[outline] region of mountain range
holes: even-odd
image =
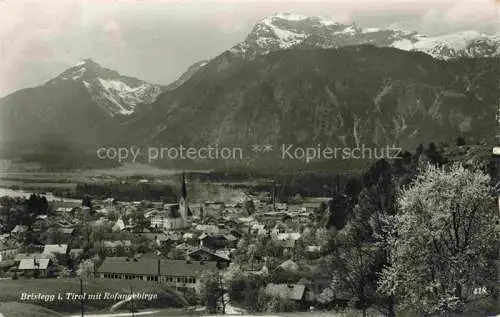
[[[253,144],[332,144],[343,147],[351,147],[361,144],[374,147],[389,144],[411,147],[426,142],[451,139],[459,135],[476,139],[493,138],[496,122],[495,117],[499,95],[498,81],[500,45],[500,37],[471,31],[435,37],[426,37],[415,32],[359,27],[355,24],[341,24],[321,18],[279,13],[259,21],[245,39],[217,57],[193,64],[177,81],[165,86],[155,85],[105,68],[90,59],[82,61],[41,86],[20,90],[0,99],[2,155],[8,157],[37,157],[50,153],[50,161],[69,155],[73,161],[80,157],[95,156],[95,149],[103,145],[115,146],[134,145],[146,146],[219,144],[248,148]],[[251,159],[246,164],[275,164],[280,160],[273,155]]]
[[[487,57],[500,56],[500,35],[490,35],[482,34],[476,31],[466,31],[434,37],[429,37],[413,32],[380,28],[361,28],[356,23],[348,24],[342,24],[319,17],[313,17],[284,13],[279,13],[264,19],[257,23],[244,41],[233,47],[230,51],[238,55],[251,58],[256,55],[266,54],[273,51],[294,48],[318,49],[316,48],[336,48],[355,45],[368,44],[384,47],[393,47],[408,51],[412,50],[424,52],[440,59],[448,59],[460,57]]]
[[[399,30],[384,28],[360,28],[356,23],[344,24],[320,17],[302,15],[286,13],[278,13],[258,21],[244,40],[231,48],[229,52],[234,55],[242,58],[249,59],[275,51],[290,49],[324,49],[358,45],[369,44],[380,47],[392,47],[407,51],[414,51],[423,52],[441,60],[447,60],[466,57],[476,58],[485,57],[500,57],[500,34],[490,35],[471,30],[431,37],[420,34],[414,31]],[[191,65],[185,73],[170,86],[177,87],[188,79],[198,70],[210,61],[204,60]]]

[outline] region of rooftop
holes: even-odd
[[[49,244],[44,246],[43,254],[66,254],[68,250],[68,245],[66,244],[58,244],[60,245],[54,244]]]
[[[211,270],[217,270],[217,263],[212,261],[207,261],[203,262],[199,261],[173,260],[167,260],[151,258],[145,258],[133,259],[125,257],[107,257],[97,271],[101,273],[131,274],[146,275],[159,275],[182,276],[194,276],[199,275],[202,271]]]
[[[288,299],[296,300],[300,300],[303,298],[305,291],[305,285],[295,284],[275,284],[269,283],[265,289],[265,293],[272,296],[277,296]]]
[[[40,259],[23,259],[20,261],[18,269],[21,270],[28,270],[43,269],[47,269],[50,261],[51,260],[44,258]]]

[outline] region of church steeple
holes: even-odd
[[[184,220],[187,221],[191,214],[188,202],[187,195],[185,175],[183,171],[182,175],[181,192],[181,193],[179,201],[180,212]]]
[[[182,176],[181,193],[181,198],[185,200],[186,200],[187,196],[187,193],[185,179],[185,174],[183,171]]]

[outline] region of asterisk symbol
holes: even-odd
[[[257,144],[253,144],[255,145],[252,145],[252,151],[255,152],[260,152],[262,150],[262,146]]]
[[[273,146],[269,144],[265,144],[267,145],[264,145],[264,147],[263,151],[266,152],[272,152],[273,150]]]

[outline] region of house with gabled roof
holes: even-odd
[[[68,245],[66,244],[48,244],[44,246],[44,248],[42,254],[49,256],[62,255],[66,255],[68,252]]]
[[[4,242],[0,242],[0,262],[12,259],[18,254],[20,247],[19,243],[16,242],[11,240],[8,240]]]
[[[270,283],[266,285],[265,292],[267,295],[272,296],[279,297],[284,299],[288,299],[296,301],[304,301],[306,293],[306,286],[302,284],[276,284]]]
[[[299,265],[295,262],[293,260],[289,259],[280,264],[276,269],[281,269],[285,271],[294,272],[298,271],[299,269]]]
[[[17,225],[12,229],[11,234],[15,235],[24,233],[28,231],[28,227],[23,225]]]
[[[193,248],[191,245],[190,245],[186,243],[183,243],[176,245],[175,249],[178,250],[188,252],[194,249]]]
[[[182,239],[181,238],[179,235],[171,234],[166,234],[160,233],[162,234],[158,234],[155,238],[155,242],[157,246],[164,247],[169,247],[175,244]]]
[[[214,249],[235,248],[239,239],[230,234],[218,234],[214,235],[204,233],[198,237],[200,247],[204,247]]]
[[[218,263],[222,267],[228,267],[231,261],[230,257],[226,254],[221,252],[215,252],[205,248],[198,248],[187,253],[188,258],[198,261],[210,261]]]
[[[74,259],[78,259],[79,258],[83,255],[84,251],[85,250],[80,248],[70,249],[69,254],[70,258]]]
[[[30,259],[41,258],[45,257],[41,254],[43,253],[19,253],[14,257],[14,261],[17,265],[18,264],[24,259]]]
[[[194,230],[202,233],[211,234],[217,234],[220,232],[220,228],[218,226],[211,224],[199,224],[194,227]]]
[[[102,249],[108,254],[113,254],[118,251],[118,250],[123,249],[123,251],[127,252],[131,251],[132,247],[132,243],[131,240],[120,240],[116,241],[110,240],[105,240],[103,241],[102,242]]]
[[[51,264],[51,260],[48,258],[33,258],[31,259],[22,259],[19,264],[18,269],[24,277],[47,277],[49,272],[49,265]]]
[[[286,249],[290,250],[294,248],[296,245],[297,241],[301,238],[301,234],[297,232],[290,232],[288,233],[277,233],[271,236],[272,239],[277,242],[277,243],[282,249]]]
[[[113,224],[112,231],[117,232],[119,232],[125,229],[126,228],[126,224],[123,218],[121,217],[119,218],[118,218],[114,225]]]

